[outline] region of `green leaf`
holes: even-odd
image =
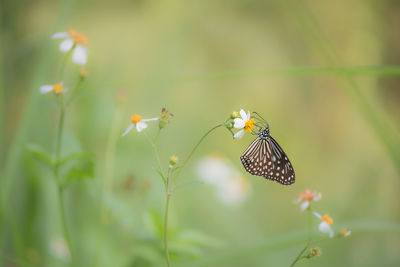
[[[166,184],[166,179],[160,170],[159,170],[155,168],[153,168],[159,175],[163,180],[164,184],[165,186]]]
[[[77,152],[68,155],[60,159],[58,164],[61,166],[71,161],[76,160],[91,160],[93,156],[93,154],[88,152]]]
[[[53,166],[53,161],[51,155],[40,146],[35,144],[26,144],[25,147],[26,150],[33,154],[36,158],[50,166]]]
[[[63,185],[64,186],[68,185],[71,181],[80,181],[86,179],[90,179],[94,177],[94,164],[91,153],[74,153],[65,157],[59,162],[60,168],[62,167]]]

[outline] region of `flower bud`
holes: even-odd
[[[169,166],[169,168],[173,168],[179,160],[180,159],[176,156],[174,155],[170,157]]]
[[[304,256],[304,258],[308,258],[308,259],[316,257],[318,257],[322,254],[322,250],[320,248],[316,247],[315,248],[311,248],[308,254]]]
[[[230,114],[231,119],[234,119],[239,117],[239,113],[235,111],[233,112],[232,112],[231,116]]]
[[[159,122],[159,128],[162,129],[170,122],[170,118],[173,117],[173,114],[169,112],[166,108],[162,108],[161,114]]]

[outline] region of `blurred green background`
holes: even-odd
[[[182,174],[181,180],[196,180],[196,160],[213,153],[218,153],[231,161],[251,185],[252,190],[244,202],[237,205],[226,205],[218,201],[211,186],[199,184],[182,187],[174,192],[170,209],[170,238],[173,266],[288,266],[303,246],[306,217],[292,201],[307,187],[322,192],[323,198],[314,208],[322,213],[329,213],[335,220],[334,227],[347,226],[354,231],[349,238],[321,242],[323,255],[316,259],[300,262],[297,266],[400,266],[400,138],[399,44],[400,2],[364,0],[338,1],[260,1],[252,0],[186,1],[178,0],[156,1],[135,0],[129,1],[52,1],[2,0],[1,5],[1,71],[0,75],[1,139],[1,257],[3,266],[68,266],[68,262],[54,256],[51,251],[51,241],[62,236],[55,185],[51,170],[25,149],[27,144],[38,144],[50,152],[54,151],[58,111],[51,96],[38,95],[39,85],[55,83],[63,55],[58,50],[58,41],[50,40],[51,34],[73,28],[87,33],[89,40],[88,78],[83,92],[67,111],[62,153],[66,155],[69,151],[89,151],[94,153],[94,178],[72,183],[66,191],[67,220],[78,266],[165,266],[161,234],[165,196],[162,182],[152,168],[155,164],[151,148],[143,135],[133,131],[123,138],[119,137],[129,124],[131,115],[138,113],[147,118],[158,116],[163,106],[175,115],[159,139],[160,157],[165,166],[172,153],[183,159],[205,131],[224,120],[234,110],[244,109],[258,112],[269,121],[272,134],[286,150],[296,170],[296,183],[288,187],[245,173],[238,158],[253,138],[249,136],[234,141],[228,131],[220,129],[206,139]],[[80,67],[69,62],[66,70],[70,81],[79,74]],[[157,126],[150,124],[148,133],[153,136]]]

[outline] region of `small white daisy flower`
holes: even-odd
[[[72,61],[77,64],[84,65],[87,63],[87,59],[88,51],[87,47],[88,45],[88,41],[87,37],[85,33],[79,32],[71,28],[68,32],[62,32],[56,33],[50,38],[54,39],[58,39],[62,38],[64,39],[59,46],[59,50],[63,52],[67,52],[73,49],[72,56]]]
[[[333,219],[327,214],[326,214],[322,216],[318,213],[317,212],[313,212],[313,213],[317,218],[321,220],[321,221],[318,227],[318,230],[323,233],[328,234],[330,238],[333,238],[334,234],[333,229],[332,231],[331,225],[333,225]]]
[[[234,138],[238,138],[239,139],[243,137],[246,131],[247,132],[252,132],[254,127],[254,123],[255,123],[254,119],[252,119],[250,115],[250,111],[247,112],[247,115],[243,109],[241,109],[239,113],[240,113],[241,118],[235,118],[234,121],[234,128],[239,129],[240,129],[234,136]]]
[[[341,237],[349,237],[347,236],[351,235],[352,231],[345,228],[342,228],[340,234]]]
[[[64,87],[62,82],[51,85],[43,85],[39,88],[39,92],[42,94],[46,94],[52,91],[56,94],[60,94],[66,92],[68,89]]]
[[[139,132],[148,127],[147,123],[145,122],[151,121],[155,121],[160,119],[158,117],[149,119],[142,119],[142,116],[135,114],[131,117],[131,124],[122,135],[123,136],[125,136],[135,125],[138,132]]]
[[[308,189],[304,190],[306,191],[300,193],[298,198],[295,201],[296,205],[297,203],[301,203],[300,206],[301,211],[303,211],[307,209],[310,205],[312,202],[316,202],[320,200],[322,198],[322,194],[320,193],[316,193],[316,191],[312,191]]]

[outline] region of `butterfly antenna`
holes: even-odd
[[[268,125],[268,123],[262,116],[257,113],[258,112],[253,111],[254,115],[255,114],[263,121]]]

